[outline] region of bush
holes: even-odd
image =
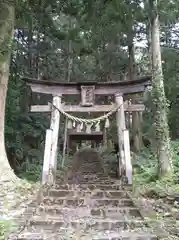
[[[25,179],[31,182],[36,182],[41,181],[42,172],[43,168],[43,160],[37,160],[37,158],[33,158],[35,159],[26,160],[21,166],[17,168],[17,174],[20,178]],[[62,157],[60,152],[58,158],[57,168],[61,170]],[[68,165],[69,164],[69,160],[68,159],[64,162],[64,166]]]
[[[149,197],[153,197],[154,195],[158,197],[168,195],[178,195],[179,193],[178,177],[179,175],[179,158],[178,154],[179,150],[179,142],[172,142],[173,161],[174,171],[172,175],[164,178],[161,180],[158,179],[157,172],[157,167],[158,165],[156,156],[148,149],[143,150],[139,155],[134,157],[134,162],[133,160],[134,168],[134,184],[135,194],[138,195],[144,195]]]
[[[8,238],[9,234],[16,229],[16,227],[13,221],[12,220],[8,220],[2,219],[0,221],[0,240],[4,240]]]
[[[173,141],[171,145],[172,145],[172,149],[174,154],[174,169],[175,167],[174,171],[179,173],[179,141]]]

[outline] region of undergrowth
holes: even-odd
[[[157,171],[157,167],[158,165],[156,156],[149,149],[145,149],[138,155],[134,156],[133,162],[134,166],[134,193],[136,196],[139,195],[143,195],[146,197],[164,197],[168,195],[174,196],[179,195],[179,154],[178,156],[179,150],[179,142],[172,142],[173,162],[174,170],[173,174],[169,176],[162,179],[158,179]]]
[[[17,170],[17,174],[21,179],[25,179],[30,182],[33,183],[33,182],[37,182],[41,181],[43,165],[43,159],[39,160],[35,159],[34,161],[27,161],[22,164]],[[61,169],[61,167],[62,157],[60,153],[58,156],[58,163],[57,168],[60,169]],[[65,162],[65,165],[69,163]]]
[[[13,218],[11,214],[12,213],[16,214],[16,209],[18,215],[18,209],[22,203],[27,201],[29,199],[34,196],[35,191],[40,188],[39,184],[30,183],[26,180],[19,180],[17,177],[17,181],[12,183],[13,184],[4,184],[1,188],[1,194],[5,196],[1,202],[1,206],[0,219],[0,240],[4,240],[8,239],[9,234],[17,230],[17,226],[13,220],[12,221]]]
[[[0,222],[0,240],[4,240],[8,238],[9,234],[13,231],[16,230],[16,226],[12,220],[1,219]]]

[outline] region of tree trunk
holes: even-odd
[[[70,82],[71,78],[73,64],[72,49],[72,40],[69,40],[68,51],[68,60],[67,75],[67,82]]]
[[[14,11],[14,7],[5,3],[0,3],[0,12],[1,20],[0,18],[1,23],[0,28],[0,78],[0,166],[1,164],[0,173],[0,181],[10,181],[15,180],[16,177],[13,172],[9,164],[6,153],[5,146],[4,130],[5,120],[5,108],[7,91],[8,85],[9,71],[10,59],[11,55],[12,39],[14,28],[15,15]]]
[[[151,73],[152,69],[152,54],[151,43],[152,39],[150,38],[152,38],[151,33],[151,23],[149,23],[147,27],[148,33],[148,40],[147,38],[148,42],[148,52],[149,66],[148,64],[149,73]]]
[[[151,36],[152,40],[151,44],[152,50],[152,66],[153,80],[152,82],[153,88],[152,92],[153,96],[153,102],[155,106],[155,126],[157,145],[157,151],[159,167],[159,178],[167,175],[171,172],[170,149],[169,130],[168,126],[167,111],[166,98],[164,88],[164,84],[162,66],[161,58],[160,39],[160,29],[158,13],[157,8],[157,0],[149,0],[151,11]]]
[[[139,152],[142,146],[142,137],[140,121],[139,113],[137,112],[132,112],[132,132],[134,143],[134,150],[135,152]],[[129,33],[128,38],[128,44],[129,62],[129,76],[130,80],[135,80],[136,76],[135,56],[135,53],[133,40],[133,36],[132,27],[131,29],[131,33]],[[136,104],[136,95],[132,95],[131,97],[132,101],[132,104]]]

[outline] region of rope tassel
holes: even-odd
[[[100,121],[98,121],[95,126],[95,130],[96,132],[100,132]]]
[[[91,128],[93,124],[89,123],[87,123],[86,126],[86,133],[91,133]]]
[[[82,124],[78,123],[76,129],[77,132],[81,132],[81,125]]]
[[[105,123],[105,128],[109,128],[110,124],[109,119],[107,117]]]
[[[72,129],[73,127],[72,122],[69,118],[68,120],[67,127],[68,129]]]
[[[83,121],[80,125],[80,130],[84,129],[83,128]]]

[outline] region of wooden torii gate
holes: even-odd
[[[54,184],[55,182],[57,165],[58,142],[60,118],[60,110],[68,113],[73,112],[107,112],[111,110],[113,106],[111,105],[94,105],[95,95],[115,95],[115,105],[120,106],[116,112],[116,118],[118,134],[119,154],[119,173],[121,173],[122,169],[125,169],[126,176],[129,184],[132,184],[132,166],[130,157],[130,153],[129,132],[126,128],[125,119],[125,112],[137,112],[144,111],[145,107],[143,104],[137,104],[129,105],[128,102],[123,99],[125,95],[132,94],[143,93],[150,84],[151,76],[147,76],[132,81],[110,82],[85,82],[81,83],[71,82],[54,82],[35,79],[23,78],[32,91],[36,93],[51,94],[53,98],[52,105],[35,105],[31,106],[31,112],[51,112],[51,118],[50,129],[47,129],[46,134],[44,157],[44,161],[42,177],[42,183]],[[78,95],[81,94],[81,103],[78,105],[69,105],[62,103],[62,95]]]

